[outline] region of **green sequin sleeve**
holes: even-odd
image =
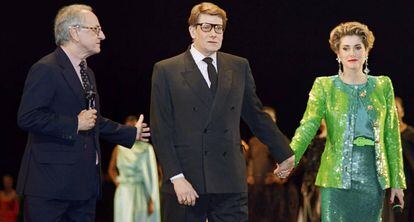
[[[400,188],[405,189],[406,187],[403,165],[402,149],[399,129],[399,125],[396,108],[394,92],[391,80],[386,76],[386,81],[388,82],[385,93],[386,97],[386,107],[387,111],[386,116],[384,130],[384,143],[387,155],[389,167],[390,184],[391,188]]]
[[[315,81],[311,90],[309,96],[306,109],[299,126],[296,130],[295,134],[290,145],[295,154],[295,165],[297,165],[308,146],[314,137],[320,125],[322,119],[325,113],[325,100],[326,96],[323,89],[321,80],[325,77],[318,77]]]

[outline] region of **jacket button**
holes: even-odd
[[[198,111],[198,107],[193,107],[193,111],[197,112]]]
[[[207,133],[208,131],[208,129],[204,129],[204,131],[202,132]]]
[[[208,155],[208,151],[204,151],[204,155],[207,156]]]

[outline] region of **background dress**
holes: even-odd
[[[116,190],[114,200],[114,222],[160,222],[160,213],[159,190],[156,159],[152,146],[148,143],[137,141],[131,149],[126,148],[121,146],[117,146],[117,167],[119,172],[119,176],[116,179],[119,184]],[[152,199],[154,206],[154,212],[148,217],[148,201],[150,197]]]
[[[15,196],[14,194],[15,198],[5,198],[4,192],[2,191],[0,191],[0,222],[16,222],[19,212],[19,201],[16,195]]]

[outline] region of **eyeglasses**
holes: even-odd
[[[198,23],[194,25],[199,26],[200,26],[201,30],[204,32],[210,32],[214,26],[214,30],[216,34],[222,34],[224,31],[224,26],[219,24],[203,23]]]
[[[101,26],[97,25],[98,26],[82,26],[78,24],[79,25],[75,25],[72,27],[79,28],[88,29],[92,31],[97,35],[99,36],[99,35],[102,30]]]

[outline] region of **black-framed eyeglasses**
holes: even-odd
[[[213,28],[214,26],[214,30],[216,34],[222,34],[224,31],[224,26],[219,24],[203,23],[198,23],[194,25],[199,26],[200,26],[201,30],[204,32],[210,32]]]
[[[100,32],[102,31],[102,27],[98,25],[96,26],[84,26],[77,24],[78,25],[74,25],[73,27],[78,28],[88,29],[92,31],[97,35],[99,36]]]

